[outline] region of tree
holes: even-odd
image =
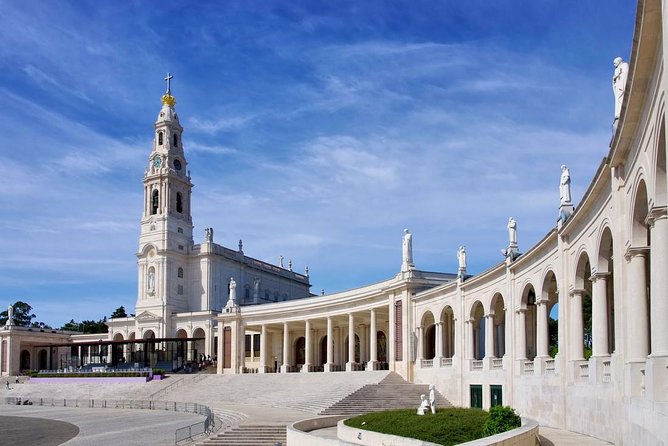
[[[22,301],[18,301],[12,305],[13,309],[13,320],[15,325],[20,326],[30,326],[32,321],[36,316],[31,313],[32,309],[30,305]],[[4,325],[7,321],[8,317],[8,309],[0,313],[0,325]]]
[[[108,327],[106,324],[106,317],[98,321],[90,320],[85,320],[78,322],[72,319],[61,327],[61,330],[82,332],[90,334],[107,333],[108,331]]]
[[[115,310],[114,311],[111,315],[111,318],[124,318],[128,317],[125,309],[124,306],[121,306]]]

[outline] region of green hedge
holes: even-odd
[[[147,377],[149,372],[119,372],[115,373],[103,372],[77,373],[62,373],[44,374],[37,372],[35,375],[31,374],[30,376],[41,378],[92,378],[103,377]]]
[[[511,406],[496,406],[491,408],[482,430],[483,436],[488,436],[493,435],[511,430],[521,426],[521,418]]]

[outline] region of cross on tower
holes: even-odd
[[[173,77],[168,71],[167,77],[164,78],[164,79],[167,83],[167,94],[169,95],[171,94],[170,83],[170,82]]]

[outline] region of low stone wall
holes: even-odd
[[[150,378],[148,377],[85,377],[77,378],[73,377],[69,378],[62,377],[58,378],[43,378],[33,377],[27,382],[32,383],[52,383],[67,384],[90,383],[130,383],[137,382],[146,383]]]
[[[339,440],[319,437],[309,433],[312,431],[326,428],[335,427],[340,420],[348,418],[348,416],[342,415],[335,415],[308,419],[295,422],[287,427],[287,445],[292,446],[334,446],[340,444]]]
[[[379,433],[346,426],[344,420],[340,420],[337,425],[337,435],[339,439],[356,445],[373,446],[381,444],[396,446],[438,446],[437,444],[414,439]],[[522,418],[522,426],[503,433],[461,444],[460,446],[500,446],[512,444],[514,446],[536,446],[539,432],[539,424],[533,420],[526,418]]]

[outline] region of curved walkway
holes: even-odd
[[[67,446],[115,446],[119,445],[160,446],[174,444],[176,429],[202,421],[202,416],[180,412],[127,409],[94,409],[82,408],[0,405],[0,418],[17,418],[22,421],[15,427],[13,435],[18,441],[9,441],[5,435],[4,425],[0,425],[0,445],[28,445],[53,446],[61,444]],[[57,420],[52,422],[72,425],[79,433],[67,438],[61,437],[59,442],[35,442],[27,440],[32,434],[29,430],[33,425],[23,420],[37,420],[41,423],[48,421],[44,419]]]
[[[540,446],[600,446],[613,444],[593,437],[573,432],[544,426],[540,426],[539,430],[540,434]]]

